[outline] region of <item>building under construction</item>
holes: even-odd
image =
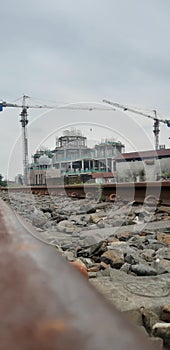
[[[107,181],[114,181],[115,165],[115,158],[124,151],[124,146],[120,141],[116,141],[113,139],[104,139],[98,144],[91,148],[87,146],[87,138],[83,136],[80,130],[74,129],[64,131],[63,136],[56,138],[56,146],[54,150],[38,150],[33,156],[33,163],[29,166],[30,182],[31,185],[42,185],[47,183],[54,185],[64,181],[65,183],[84,182],[89,181],[93,182],[96,179],[102,181],[102,179],[110,179]]]

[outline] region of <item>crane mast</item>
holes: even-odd
[[[23,152],[23,162],[24,180],[24,184],[27,185],[28,185],[28,144],[27,129],[28,121],[27,117],[28,115],[27,111],[28,107],[26,105],[26,99],[29,97],[25,95],[23,96],[22,105],[22,110],[20,116],[21,116],[20,123],[21,121],[22,130],[22,134]]]
[[[155,149],[158,150],[159,150],[160,146],[159,148],[159,140],[160,126],[160,122],[157,117],[157,113],[155,109],[154,112],[155,116],[153,128],[153,132],[155,136]]]
[[[107,100],[103,100],[103,102],[118,108],[122,109],[123,111],[127,111],[138,114],[140,115],[151,119],[154,120],[153,130],[155,141],[155,149],[158,150],[159,150],[159,140],[160,126],[160,122],[164,123],[165,124],[169,127],[170,127],[170,120],[164,120],[157,117],[157,113],[156,110],[153,110],[154,116],[152,116],[141,111],[139,111],[129,107],[127,107],[121,104],[112,102]]]

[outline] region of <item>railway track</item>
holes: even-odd
[[[158,182],[125,183],[103,184],[102,185],[92,184],[80,184],[60,186],[36,186],[18,187],[0,188],[3,190],[11,192],[19,191],[24,192],[30,192],[34,194],[40,194],[58,195],[62,196],[66,195],[70,197],[77,198],[96,198],[96,200],[105,201],[113,201],[119,198],[125,202],[134,201],[141,203],[146,201],[155,203],[160,202],[165,205],[170,205],[170,181]]]
[[[0,287],[1,291],[0,306],[0,350],[32,350],[36,349],[47,350],[87,350],[91,349],[98,350],[124,350],[128,349],[135,350],[152,350],[156,348],[144,334],[128,323],[123,314],[118,311],[101,296],[81,274],[72,267],[62,258],[55,248],[39,241],[34,237],[36,233],[31,225],[22,219],[18,220],[11,208],[0,199]]]

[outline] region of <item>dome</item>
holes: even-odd
[[[41,155],[38,160],[38,163],[42,165],[48,165],[52,164],[52,160],[46,155]]]

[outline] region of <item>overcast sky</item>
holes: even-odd
[[[170,49],[169,41],[170,25],[170,0],[107,0],[103,1],[99,0],[31,0],[27,2],[19,0],[5,0],[1,4],[0,34],[1,32],[0,99],[12,102],[16,100],[24,93],[32,97],[27,103],[52,104],[56,100],[56,104],[63,103],[95,101],[100,103],[104,98],[116,102],[145,109],[157,109],[164,118],[170,119]],[[72,124],[77,127],[82,129],[84,134],[94,143],[105,137],[112,137],[121,141],[126,145],[126,151],[150,149],[154,147],[153,142],[153,122],[146,118],[121,112],[54,111],[43,111],[29,109],[29,116],[30,123],[28,128],[29,140],[29,156],[42,144],[54,149],[55,143],[55,136],[61,134],[63,130]],[[9,177],[13,177],[17,173],[22,172],[22,160],[19,119],[20,109],[7,109],[0,113],[1,122],[0,141],[1,145],[0,172],[6,177],[9,168]],[[170,131],[165,124],[161,124],[160,143],[170,147]]]

